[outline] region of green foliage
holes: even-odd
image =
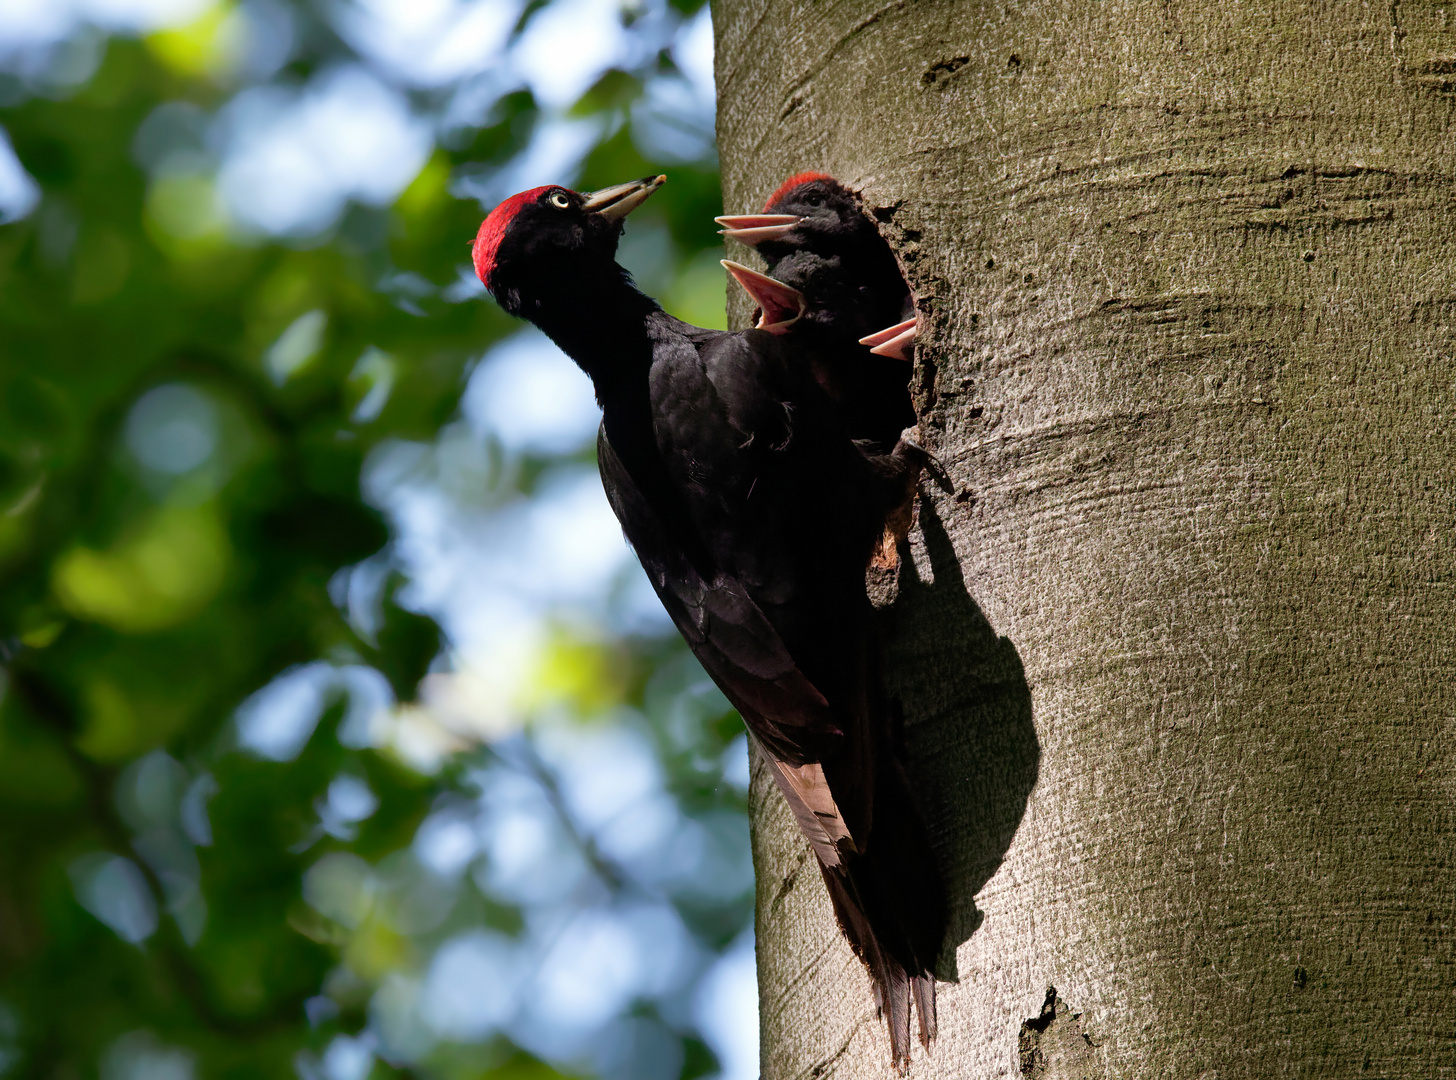
[[[563,617],[532,656],[514,694],[493,704],[507,719],[485,733],[446,726],[422,687],[453,685],[452,646],[430,614],[408,601],[408,572],[388,557],[401,525],[366,495],[361,477],[381,447],[445,445],[475,361],[517,327],[490,302],[454,293],[483,209],[459,185],[494,173],[532,145],[546,114],[526,88],[497,97],[476,121],[444,130],[416,177],[386,206],[351,203],[335,225],[297,239],[251,235],[230,219],[213,166],[153,168],[140,162],[139,129],[168,102],[211,116],[258,80],[287,90],[354,56],[312,6],[295,6],[293,58],[269,76],[246,75],[226,48],[227,4],[148,38],[107,37],[96,72],[77,86],[35,88],[5,75],[0,121],[42,197],[32,213],[0,228],[0,870],[0,1076],[141,1076],[172,1054],[198,1077],[317,1075],[325,1051],[356,1035],[380,1055],[371,1074],[545,1080],[562,1074],[498,1033],[391,1051],[383,1003],[421,979],[440,943],[476,927],[518,939],[531,907],[463,877],[432,879],[408,852],[426,816],[485,797],[482,777],[533,768],[535,731],[614,729],[636,732],[654,749],[681,817],[736,862],[716,887],[685,880],[643,887],[562,812],[562,825],[606,897],[650,894],[673,906],[706,949],[725,948],[751,917],[742,863],[742,793],[723,783],[723,752],[741,729],[673,637],[611,637],[589,620]],[[720,326],[723,296],[712,216],[722,210],[714,161],[669,165],[670,185],[633,220],[633,231],[666,237],[654,268],[670,310]],[[636,149],[628,116],[657,60],[638,70],[607,70],[570,111],[603,133],[580,169],[584,190],[663,169]],[[235,714],[261,688],[290,671],[316,679],[322,718],[299,750],[268,755],[241,748]],[[490,483],[460,495],[502,506],[531,498],[538,479],[591,453],[586,446],[561,458],[488,452]],[[706,1075],[717,1067],[688,1015],[661,1020],[659,1004],[635,998],[629,1008],[680,1039],[681,1076]],[[385,559],[368,619],[339,597],[350,566]],[[364,791],[373,803],[355,819],[331,809]],[[557,766],[542,759],[536,779],[549,796]],[[414,90],[416,108],[436,109],[443,92]]]

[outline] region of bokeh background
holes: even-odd
[[[604,1077],[645,1080],[758,1074],[742,725],[671,632],[603,499],[592,453],[597,416],[587,380],[538,333],[502,315],[470,274],[469,247],[484,211],[513,190],[552,181],[589,189],[663,170],[671,182],[630,220],[621,259],[669,310],[700,325],[723,326],[710,14],[692,0],[3,0],[0,28],[0,1076],[118,1080]]]

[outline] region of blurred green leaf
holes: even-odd
[[[571,109],[571,115],[590,116],[599,113],[627,107],[642,93],[642,81],[633,74],[614,68],[608,70],[587,90]]]
[[[584,190],[665,169],[634,142],[633,106],[670,65],[656,41],[637,68],[600,72],[565,119],[491,71],[433,87],[390,74],[316,4],[209,4],[186,24],[131,37],[78,27],[52,61],[98,48],[95,72],[71,85],[4,72],[0,122],[42,198],[25,218],[0,226],[0,1052],[4,1076],[139,1076],[126,1061],[188,1061],[196,1077],[283,1078],[321,1060],[336,1037],[374,1033],[385,989],[420,985],[443,943],[482,929],[524,942],[541,919],[534,902],[501,886],[484,837],[497,827],[493,800],[532,784],[535,834],[560,845],[547,865],[586,867],[564,903],[604,904],[650,892],[679,915],[702,948],[721,949],[752,917],[739,856],[743,792],[724,781],[724,753],[741,728],[675,637],[611,635],[597,613],[536,611],[545,636],[489,678],[471,670],[421,600],[397,508],[368,478],[391,446],[417,446],[431,468],[401,481],[449,501],[465,532],[547,497],[561,463],[590,464],[590,445],[562,456],[508,453],[461,417],[461,394],[493,346],[521,328],[477,289],[468,249],[500,179],[569,123],[585,120],[602,133],[571,182]],[[312,234],[269,236],[239,220],[221,161],[228,133],[278,100],[308,101],[317,75],[363,66],[389,80],[438,143],[395,198],[360,195]],[[712,857],[696,882],[638,885],[573,810],[561,763],[537,747],[559,723],[572,732],[624,731],[650,745],[666,799]],[[653,236],[664,304],[701,325],[721,325],[723,287],[713,215],[722,211],[714,161],[666,165],[671,182],[631,226]],[[566,1075],[492,1031],[476,1040],[430,1035],[414,1061],[375,1061],[372,1076],[551,1080]],[[315,699],[298,700],[296,756],[271,761],[242,735],[238,706],[303,664],[328,681]],[[87,885],[103,867],[133,866],[130,901],[157,918],[141,942],[126,941]],[[706,1075],[716,1064],[688,1018],[661,1021],[661,1002],[632,999],[621,1016],[648,1015],[680,1045],[683,1077]],[[698,3],[626,12],[631,34],[659,33]],[[514,33],[550,4],[531,0]]]

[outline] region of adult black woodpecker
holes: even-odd
[[[889,512],[912,495],[922,456],[906,447],[870,456],[852,441],[840,413],[813,376],[805,346],[792,335],[756,329],[731,333],[697,328],[670,316],[639,290],[614,258],[624,218],[664,181],[658,176],[583,195],[559,186],[538,187],[506,199],[484,220],[473,248],[480,279],[505,310],[535,323],[591,377],[603,415],[598,441],[599,466],[608,498],[665,608],[703,666],[742,715],[817,858],[842,930],[871,973],[879,1006],[889,1022],[893,1062],[903,1068],[909,1062],[912,1010],[927,1049],[935,1033],[935,964],[947,919],[941,879],[899,759],[878,672],[878,646],[863,574]]]
[[[718,217],[725,236],[756,248],[768,264],[768,276],[797,290],[804,296],[804,313],[793,332],[817,339],[819,352],[836,357],[833,372],[821,372],[821,381],[839,403],[856,438],[867,439],[881,452],[894,445],[903,429],[917,422],[909,391],[909,351],[915,336],[914,299],[890,248],[865,212],[859,195],[826,174],[806,171],[789,178],[769,199],[762,214]],[[729,270],[762,307],[764,302],[742,266],[726,263]]]

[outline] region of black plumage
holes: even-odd
[[[945,922],[939,879],[894,749],[879,681],[873,613],[864,589],[864,571],[890,513],[912,493],[921,458],[908,448],[868,455],[853,442],[840,411],[814,377],[810,341],[754,330],[733,333],[696,328],[672,317],[637,289],[614,258],[622,217],[661,183],[659,177],[584,196],[560,187],[537,188],[506,201],[483,224],[474,249],[477,273],[504,308],[539,325],[591,377],[603,414],[597,453],[606,494],[666,610],[704,667],[742,714],[816,854],[841,925],[875,978],[878,998],[890,1021],[893,1059],[908,1062],[912,998],[919,1008],[921,1037],[928,1044],[935,1031],[933,966]]]
[[[909,389],[911,367],[903,355],[876,355],[859,340],[915,317],[914,299],[891,249],[865,211],[859,195],[826,174],[810,172],[790,177],[768,200],[763,214],[718,218],[727,236],[753,246],[766,261],[768,275],[797,289],[805,298],[805,311],[792,333],[814,340],[816,350],[835,359],[832,370],[821,372],[821,380],[838,403],[855,438],[869,440],[880,453],[893,447],[903,429],[917,423]]]

